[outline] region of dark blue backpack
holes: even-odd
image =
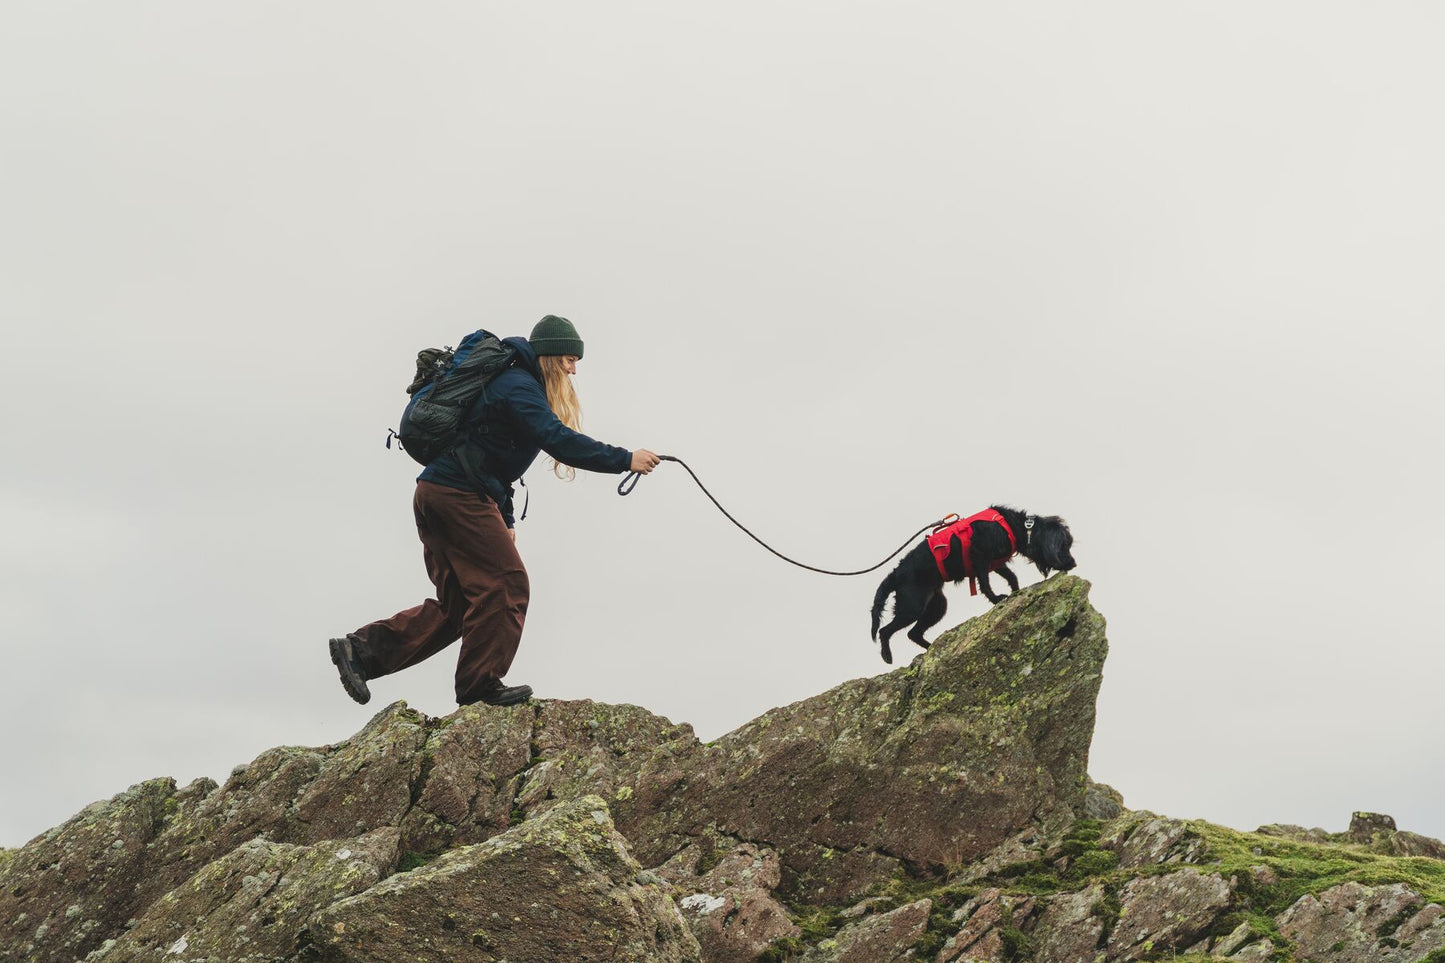
[[[386,445],[389,449],[392,435],[397,437],[403,450],[419,464],[425,465],[467,440],[465,414],[494,377],[511,365],[515,358],[516,350],[488,332],[479,330],[465,337],[456,348],[426,349],[418,353],[416,374],[407,392],[411,397],[402,414],[399,428],[389,434]]]

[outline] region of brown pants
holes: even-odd
[[[458,704],[474,702],[508,672],[519,644],[529,600],[529,580],[513,540],[496,505],[485,496],[419,480],[414,498],[414,512],[428,574],[436,589],[436,597],[351,633],[368,679],[391,674],[425,660],[462,637],[455,687]]]

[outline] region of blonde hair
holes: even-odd
[[[566,367],[565,357],[560,355],[542,355],[538,360],[543,379],[543,385],[549,406],[558,419],[571,430],[580,432],[582,421],[581,405]],[[557,477],[570,481],[575,478],[576,473],[574,468],[562,464],[553,459],[553,469]]]

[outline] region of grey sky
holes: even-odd
[[[436,715],[450,711],[452,654],[376,684],[369,708],[345,699],[324,640],[421,600],[429,592],[408,508],[414,466],[383,447],[418,347],[453,343],[473,327],[523,335],[544,312],[570,316],[588,343],[578,382],[590,435],[684,456],[735,514],[784,551],[828,568],[870,565],[927,520],[1001,501],[1068,518],[1112,642],[1090,769],[1136,807],[1248,828],[1275,820],[1342,829],[1353,808],[1390,811],[1404,828],[1445,837],[1439,416],[1445,235],[1443,14],[1436,4],[1178,3],[8,3],[0,8],[0,383],[6,415],[1,493],[0,847],[17,845],[93,801],[154,775],[221,778],[271,745],[337,742],[394,698]],[[547,696],[636,703],[714,737],[766,710],[884,668],[866,634],[875,578],[831,579],[785,567],[727,524],[675,466],[664,466],[624,501],[604,475],[561,484],[536,465],[520,539],[534,600],[512,680]],[[953,588],[947,627],[986,604]]]

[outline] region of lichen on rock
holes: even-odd
[[[382,963],[413,958],[415,949],[425,946],[428,959],[483,963],[504,959],[512,963],[551,963],[555,960],[699,963],[700,952],[665,883],[647,878],[614,827],[604,799],[590,796],[556,806],[485,842],[452,850],[425,866],[392,877],[319,913],[309,927],[310,940],[323,960],[351,963]]]

